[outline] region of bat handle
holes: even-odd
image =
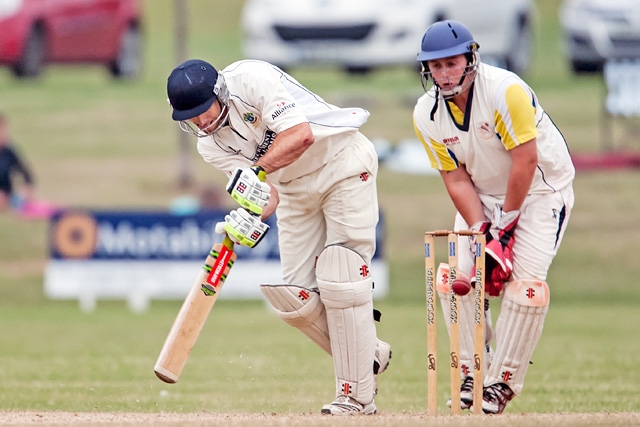
[[[224,238],[222,244],[227,248],[232,251],[233,251],[234,247],[234,243],[231,239],[228,234],[225,233]]]

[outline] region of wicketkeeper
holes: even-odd
[[[441,21],[430,26],[425,32],[417,58],[422,66],[422,80],[426,93],[418,100],[414,110],[414,127],[428,154],[433,168],[439,170],[449,195],[457,210],[455,230],[472,229],[483,232],[487,238],[485,275],[487,295],[503,299],[495,330],[495,351],[490,350],[485,358],[490,363],[484,379],[483,408],[484,413],[501,413],[512,398],[521,393],[527,369],[541,334],[549,303],[549,288],[546,282],[547,272],[561,242],[574,201],[572,185],[575,172],[565,140],[543,108],[532,89],[514,73],[480,62],[477,43],[465,25],[454,21]],[[461,397],[463,408],[469,408],[473,401],[473,292],[460,297],[459,319],[461,339]],[[460,270],[474,278],[471,251],[460,250]],[[448,312],[447,295],[441,294],[444,312]],[[493,331],[488,321],[487,344],[492,339]],[[466,236],[461,238],[458,246],[469,245]]]
[[[373,283],[369,268],[374,251],[378,209],[376,185],[377,155],[371,142],[358,130],[367,120],[370,113],[360,108],[340,108],[328,103],[278,68],[262,61],[246,60],[235,62],[219,72],[210,64],[201,60],[188,60],[174,69],[168,79],[167,92],[173,111],[172,118],[180,123],[182,129],[198,137],[198,150],[205,160],[230,177],[226,189],[241,207],[228,215],[218,228],[238,243],[251,247],[258,244],[269,228],[261,221],[277,211],[283,284],[262,285],[261,289],[279,317],[302,332],[333,357],[336,385],[336,396],[333,402],[322,407],[323,415],[375,414],[374,395],[377,389],[376,376],[385,370],[391,356],[390,345],[377,339],[373,306]]]

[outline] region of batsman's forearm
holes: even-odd
[[[280,132],[269,149],[261,158],[256,161],[255,165],[263,168],[267,174],[271,173],[289,165],[295,161],[314,143],[315,139],[311,130],[309,123],[302,123]]]

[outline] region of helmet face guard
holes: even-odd
[[[221,111],[217,118],[212,123],[205,127],[201,128],[189,120],[180,120],[179,125],[181,130],[199,138],[207,137],[215,133],[226,124],[228,117],[229,113],[229,109],[227,105],[221,102],[220,103],[221,107]]]
[[[428,92],[430,79],[437,88],[444,98],[456,96],[471,85],[475,77],[475,72],[479,63],[479,56],[478,52],[479,46],[468,29],[462,24],[456,21],[447,20],[437,22],[428,27],[423,37],[420,51],[417,56],[417,60],[422,63],[421,79],[424,90]],[[461,79],[453,89],[443,90],[438,86],[431,73],[428,66],[428,61],[450,57],[464,54],[467,58],[467,63]]]
[[[223,75],[218,73],[210,64],[200,60],[190,60],[175,69],[169,79],[168,87],[169,103],[173,109],[173,117],[179,124],[181,130],[199,138],[211,136],[221,129],[228,122],[229,112],[229,95]],[[192,120],[210,109],[217,101],[221,109],[217,118],[211,123],[205,127],[201,127],[192,122]]]
[[[439,86],[428,66],[428,61],[422,61],[421,81],[424,91],[428,93],[431,88],[435,86],[438,90],[438,92],[443,98],[448,99],[458,95],[471,86],[471,85],[475,79],[475,75],[479,62],[479,54],[476,52],[467,56],[467,64],[463,67],[463,71],[460,80],[450,89],[444,89]]]

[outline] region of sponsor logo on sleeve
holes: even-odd
[[[277,104],[276,109],[272,114],[271,118],[274,120],[285,113],[289,110],[296,107],[296,106],[295,102],[289,103],[283,102],[281,102]]]

